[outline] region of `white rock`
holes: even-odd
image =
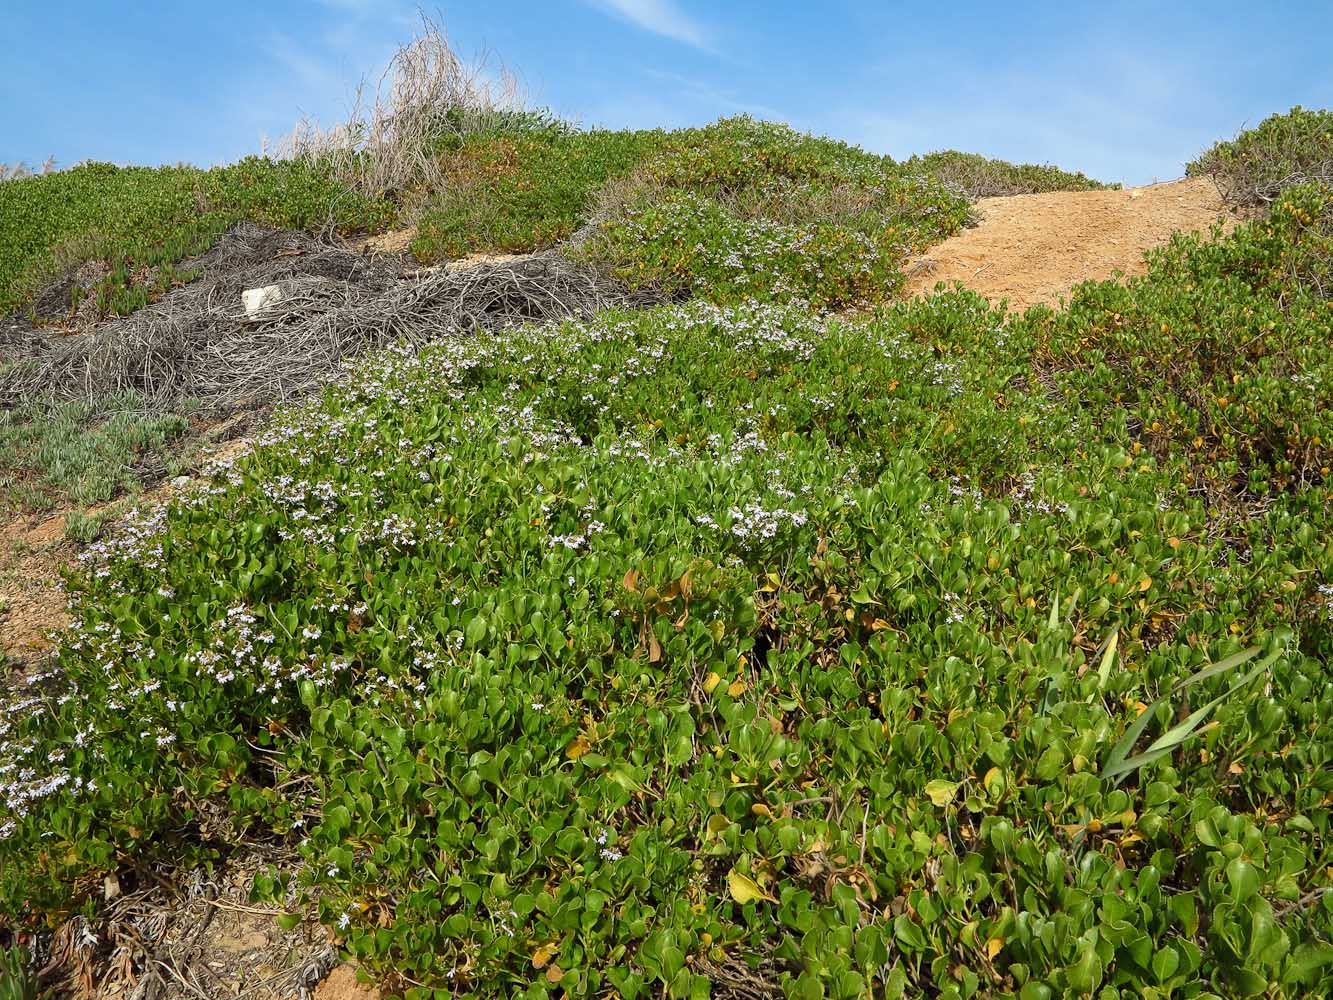
[[[266,308],[279,302],[284,296],[280,285],[276,284],[243,291],[241,296],[246,316],[254,316]]]

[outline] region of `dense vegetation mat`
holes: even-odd
[[[402,348],[376,356],[260,438],[256,453],[189,499],[100,546],[73,580],[75,622],[54,672],[15,694],[0,724],[0,907],[30,926],[97,909],[105,872],[131,892],[155,858],[191,866],[258,838],[297,844],[307,867],[257,876],[257,902],[307,892],[343,949],[403,994],[694,996],[1326,996],[1333,983],[1330,804],[1333,787],[1333,519],[1329,272],[1333,203],[1327,190],[1291,190],[1270,217],[1216,243],[1181,236],[1155,255],[1146,277],[1079,288],[1068,311],[1006,316],[972,293],[941,294],[854,322],[822,318],[798,304],[679,305]]]

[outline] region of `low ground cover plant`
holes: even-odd
[[[171,265],[206,249],[221,232],[242,218],[282,228],[362,230],[382,225],[392,216],[392,206],[356,195],[318,169],[304,163],[251,157],[232,165],[205,170],[187,166],[153,168],[87,163],[48,175],[20,178],[0,186],[0,314],[28,305],[38,290],[50,280],[84,262],[96,262],[103,273],[84,294],[97,298],[93,317],[130,312],[190,275],[177,272]],[[74,300],[50,304],[54,318],[78,305]]]
[[[96,905],[86,887],[155,858],[202,864],[249,837],[296,841],[308,864],[296,883],[350,955],[406,997],[476,995],[1101,997],[1326,996],[1333,983],[1330,799],[1333,794],[1333,539],[1329,472],[1306,462],[1306,428],[1274,440],[1293,375],[1314,398],[1328,399],[1327,331],[1311,313],[1328,193],[1294,191],[1282,211],[1215,244],[1179,240],[1121,293],[1111,283],[1080,288],[1067,312],[1010,317],[970,293],[948,292],[849,321],[790,302],[688,303],[381,354],[261,435],[255,453],[153,519],[97,544],[73,578],[75,624],[54,675],[17,694],[0,723],[0,906],[33,925]],[[1220,377],[1243,402],[1245,420],[1229,424],[1210,395]],[[285,899],[290,872],[257,878],[256,899]],[[1236,323],[1204,324],[1205,300]],[[1172,382],[1169,357],[1195,357]],[[1280,313],[1282,335],[1260,336]]]
[[[164,412],[149,405],[138,393],[124,392],[95,404],[87,401],[21,406],[0,411],[0,513],[45,509],[69,500],[80,507],[108,502],[118,496],[136,491],[141,480],[135,469],[136,462],[154,466],[165,447],[179,439],[189,426],[189,407],[180,407],[181,412]]]
[[[551,121],[538,129],[496,129],[446,141],[440,154],[442,176],[448,179],[439,190],[422,195],[428,204],[421,217],[412,253],[426,263],[457,258],[478,252],[528,252],[552,247],[567,240],[585,221],[594,195],[608,182],[629,173],[667,140],[665,131],[584,131]]]
[[[1287,187],[1307,183],[1333,184],[1333,110],[1308,110],[1297,105],[1288,112],[1272,114],[1255,127],[1243,131],[1232,140],[1220,141],[1186,166],[1189,176],[1209,176],[1215,180],[1224,197],[1234,205],[1251,210],[1265,209],[1275,201]]]
[[[1041,343],[1038,354],[1044,363],[1067,371],[1065,390],[1103,418],[1129,427],[1137,448],[1182,462],[1190,485],[1223,496],[1238,492],[1260,496],[1326,484],[1333,464],[1333,358],[1328,349],[1333,340],[1333,191],[1315,184],[1288,188],[1264,220],[1239,229],[1231,239],[1217,240],[1200,235],[1176,235],[1168,245],[1149,254],[1150,273],[1127,283],[1103,282],[1081,287],[1067,311],[1033,310],[1028,319]]]
[[[896,162],[832,140],[801,135],[788,128],[739,116],[699,129],[635,131],[582,130],[558,121],[539,119],[520,128],[504,127],[445,139],[439,189],[422,195],[427,204],[413,249],[419,260],[434,261],[484,251],[523,252],[556,246],[589,222],[620,213],[634,199],[670,211],[658,202],[664,189],[720,201],[742,219],[764,218],[787,224],[853,221],[860,232],[873,232],[893,223],[886,214],[920,223],[924,209],[936,207],[938,231],[920,234],[937,238],[959,224],[953,202],[933,187],[938,184],[973,198],[992,194],[1095,189],[1106,185],[1050,166],[1016,165],[963,153],[943,152]],[[639,263],[621,249],[615,263],[633,268]]]
[[[124,168],[90,162],[49,176],[18,179],[0,188],[0,313],[21,308],[40,323],[84,329],[107,316],[128,314],[198,276],[190,261],[238,219],[332,235],[349,235],[417,221],[413,252],[420,262],[435,263],[473,253],[522,252],[558,248],[649,295],[724,303],[801,300],[818,309],[854,308],[891,300],[902,282],[900,266],[907,256],[955,232],[968,218],[967,199],[952,182],[933,176],[936,162],[900,164],[839,142],[741,116],[675,132],[582,130],[546,114],[500,103],[470,68],[453,57],[442,34],[428,23],[424,38],[400,52],[388,91],[335,130],[299,129],[284,159],[253,157],[224,168]],[[81,504],[106,489],[72,485],[65,473],[28,460],[55,451],[19,444],[0,464],[12,498]],[[119,456],[103,455],[89,475],[132,488],[141,455],[128,450]],[[9,415],[8,437],[47,438],[48,427],[20,428],[27,410]],[[1049,183],[1083,183],[1071,175],[1052,174]],[[107,400],[92,400],[89,412],[115,407]]]

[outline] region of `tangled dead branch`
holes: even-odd
[[[128,317],[107,321],[86,334],[26,344],[27,356],[0,376],[0,400],[9,405],[44,400],[96,399],[130,389],[159,407],[190,398],[222,411],[301,396],[338,373],[349,358],[401,340],[416,344],[448,335],[468,335],[522,323],[586,317],[607,306],[648,304],[651,293],[632,293],[600,272],[555,253],[477,263],[465,268],[400,274],[398,264],[323,244],[301,234],[276,232],[243,222],[224,235],[210,251],[187,265],[203,276]],[[244,289],[278,284],[283,298],[248,317],[240,299]]]
[[[202,869],[187,871],[167,867],[120,872],[137,883],[122,893],[117,875],[106,876],[105,903],[94,920],[77,914],[50,934],[37,935],[36,950],[45,963],[37,982],[51,995],[84,1000],[185,1000],[200,997],[231,997],[251,1000],[308,999],[338,961],[337,949],[309,910],[292,892],[281,906],[256,906],[247,900],[256,871],[278,868],[295,876],[300,862],[289,845],[248,843],[211,874]],[[274,922],[283,913],[299,914],[303,919],[285,930]]]

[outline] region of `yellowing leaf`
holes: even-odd
[[[734,698],[739,696],[744,693],[746,689],[746,683],[742,680],[738,679],[730,684],[727,689],[728,695]]]
[[[1001,938],[993,937],[988,939],[986,946],[987,959],[993,960],[1003,947],[1005,942]]]
[[[710,672],[704,681],[703,686],[705,693],[711,694],[721,681],[720,675],[716,672]]]
[[[568,743],[565,749],[565,753],[568,759],[572,760],[576,760],[588,753],[591,749],[591,745],[587,738],[581,734]]]
[[[753,879],[733,868],[729,872],[727,878],[729,892],[733,899],[742,905],[761,900],[776,902],[774,898],[766,894]]]
[[[960,782],[953,782],[942,779],[934,779],[926,784],[925,791],[933,803],[938,807],[944,807],[950,803],[960,786]]]
[[[1146,592],[1152,585],[1152,578],[1149,576],[1145,576],[1139,583],[1138,588],[1140,592]]]
[[[999,767],[991,767],[983,778],[983,784],[988,794],[993,798],[997,798],[1004,793],[1005,786],[1005,782],[1003,773]]]
[[[706,830],[711,835],[715,835],[720,833],[733,825],[729,818],[721,814],[713,814],[709,818],[706,824]]]
[[[546,944],[537,948],[532,955],[531,961],[533,968],[540,970],[548,965],[551,959],[555,956],[557,949],[552,944]]]
[[[553,984],[559,983],[564,977],[565,974],[558,964],[551,964],[546,971],[546,979]]]

